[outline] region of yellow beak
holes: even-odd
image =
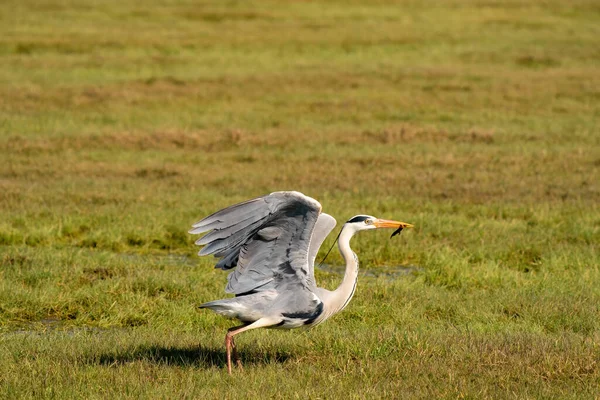
[[[412,228],[415,227],[411,224],[406,223],[397,221],[381,219],[377,219],[374,221],[374,225],[378,228],[408,228]]]

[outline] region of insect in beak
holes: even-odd
[[[399,235],[401,233],[404,228],[401,226],[391,234],[390,238],[392,238],[396,235]]]
[[[378,228],[396,228],[396,229],[392,234],[390,238],[401,233],[401,231],[405,228],[412,228],[413,226],[412,224],[396,221],[380,219],[377,219],[374,224]]]

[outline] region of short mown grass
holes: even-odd
[[[598,398],[600,394],[600,99],[599,7],[596,1],[272,2],[205,2],[152,0],[141,5],[126,1],[8,1],[0,15],[0,357],[0,398]],[[357,294],[346,310],[312,331],[250,331],[236,339],[246,369],[226,375],[223,339],[232,322],[196,307],[203,302],[224,297],[225,273],[213,269],[213,259],[199,258],[188,229],[193,222],[227,205],[277,190],[298,190],[317,199],[340,223],[359,212],[413,223],[416,227],[389,241],[389,232],[364,232],[352,240],[362,268]],[[332,290],[339,283],[341,258],[334,250],[316,276],[319,284]],[[325,242],[320,258],[333,243],[334,235]]]

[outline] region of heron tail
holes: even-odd
[[[226,299],[211,301],[200,305],[197,307],[202,309],[206,308],[210,309],[216,313],[224,316],[228,318],[239,318],[240,312],[241,311],[239,305],[235,300],[235,298],[232,299]]]

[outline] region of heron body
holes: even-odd
[[[204,246],[199,252],[200,256],[212,254],[220,259],[215,268],[232,271],[228,276],[226,291],[236,297],[212,301],[202,304],[199,308],[208,308],[223,316],[241,321],[243,325],[229,329],[226,338],[228,372],[231,373],[231,351],[241,367],[235,348],[233,336],[247,330],[264,327],[286,329],[315,326],[345,308],[355,292],[359,265],[357,255],[350,249],[350,240],[357,231],[386,227],[400,229],[412,226],[401,222],[384,220],[366,215],[355,216],[345,223],[338,239],[339,250],[346,263],[346,271],[341,284],[336,290],[330,291],[316,286],[314,275],[315,258],[322,243],[336,225],[336,220],[329,215],[321,212],[321,205],[315,200],[298,192],[277,192],[228,207],[205,218],[193,225],[189,233],[196,234],[208,232],[195,243]]]

